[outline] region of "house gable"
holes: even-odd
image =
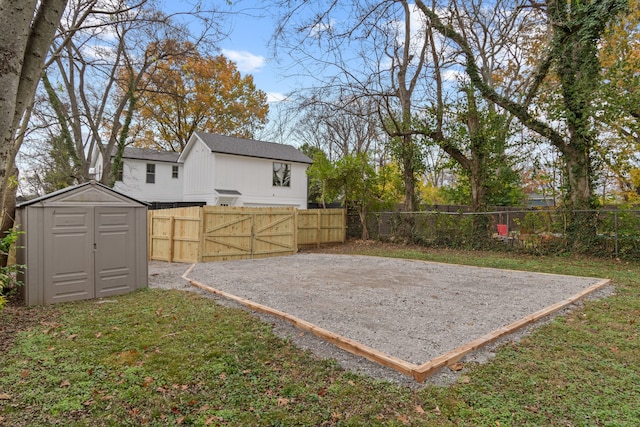
[[[307,204],[307,183],[306,170],[313,161],[292,146],[210,134],[195,131],[178,160],[184,163],[185,176],[184,187],[184,201],[204,200],[211,205],[221,204],[237,206],[293,206],[305,209]],[[274,185],[274,164],[286,165],[289,185]]]

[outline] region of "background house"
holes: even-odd
[[[164,152],[134,147],[126,147],[124,151],[122,173],[115,182],[113,189],[133,198],[151,203],[168,202],[172,203],[182,201],[183,183],[183,167],[178,161],[179,153],[173,152]]]
[[[204,201],[209,205],[246,206],[250,207],[271,206],[291,206],[303,209],[307,208],[307,178],[306,171],[313,161],[293,146],[199,132],[194,132],[178,160],[184,167],[183,201]]]
[[[313,161],[293,146],[206,133],[197,132],[192,135],[182,154],[126,146],[123,157],[123,171],[114,184],[114,189],[135,199],[150,203],[156,207],[168,207],[198,204],[259,207],[264,206],[290,206],[307,209],[307,180],[306,171]],[[100,171],[95,169],[95,180],[101,180]],[[97,158],[93,165],[100,165],[102,160]]]

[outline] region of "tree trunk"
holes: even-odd
[[[483,168],[482,162],[476,158],[470,160],[471,166],[469,173],[470,183],[471,188],[472,208],[472,212],[481,212],[486,210],[487,202],[486,203],[487,191],[485,175]]]
[[[2,188],[0,198],[0,206],[2,210],[2,230],[13,227],[13,216],[17,186],[10,182],[16,178],[15,159],[23,137],[17,134],[28,107],[32,102],[43,70],[45,57],[54,37],[55,32],[68,0],[32,0],[12,1],[0,0],[0,59],[0,123],[0,181]]]
[[[416,208],[415,205],[415,173],[413,165],[414,163],[414,149],[411,135],[405,135],[403,138],[402,147],[403,177],[405,192],[404,210],[407,212],[414,212]]]
[[[369,235],[367,223],[367,209],[364,207],[358,207],[357,209],[362,228],[361,239],[367,241],[365,240],[369,240]]]

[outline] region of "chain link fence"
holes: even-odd
[[[419,244],[428,247],[463,249],[479,249],[512,250],[540,254],[553,254],[578,252],[589,255],[631,259],[640,259],[640,210],[619,210],[609,209],[585,211],[555,210],[510,210],[478,213],[433,211],[417,212],[374,212],[367,216],[367,227],[370,238],[385,241]],[[583,228],[579,247],[574,240],[577,233],[568,231],[569,218],[578,215],[588,219],[588,227]],[[347,233],[348,238],[359,238],[362,234],[362,224],[357,214],[349,214]]]

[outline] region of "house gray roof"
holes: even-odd
[[[129,146],[124,148],[123,158],[154,161],[164,162],[177,163],[180,153],[169,151],[159,151],[145,148],[131,147]]]
[[[194,132],[207,146],[212,152],[217,153],[230,154],[251,157],[261,158],[310,164],[314,162],[299,150],[294,147],[289,145],[227,136],[202,132]]]

